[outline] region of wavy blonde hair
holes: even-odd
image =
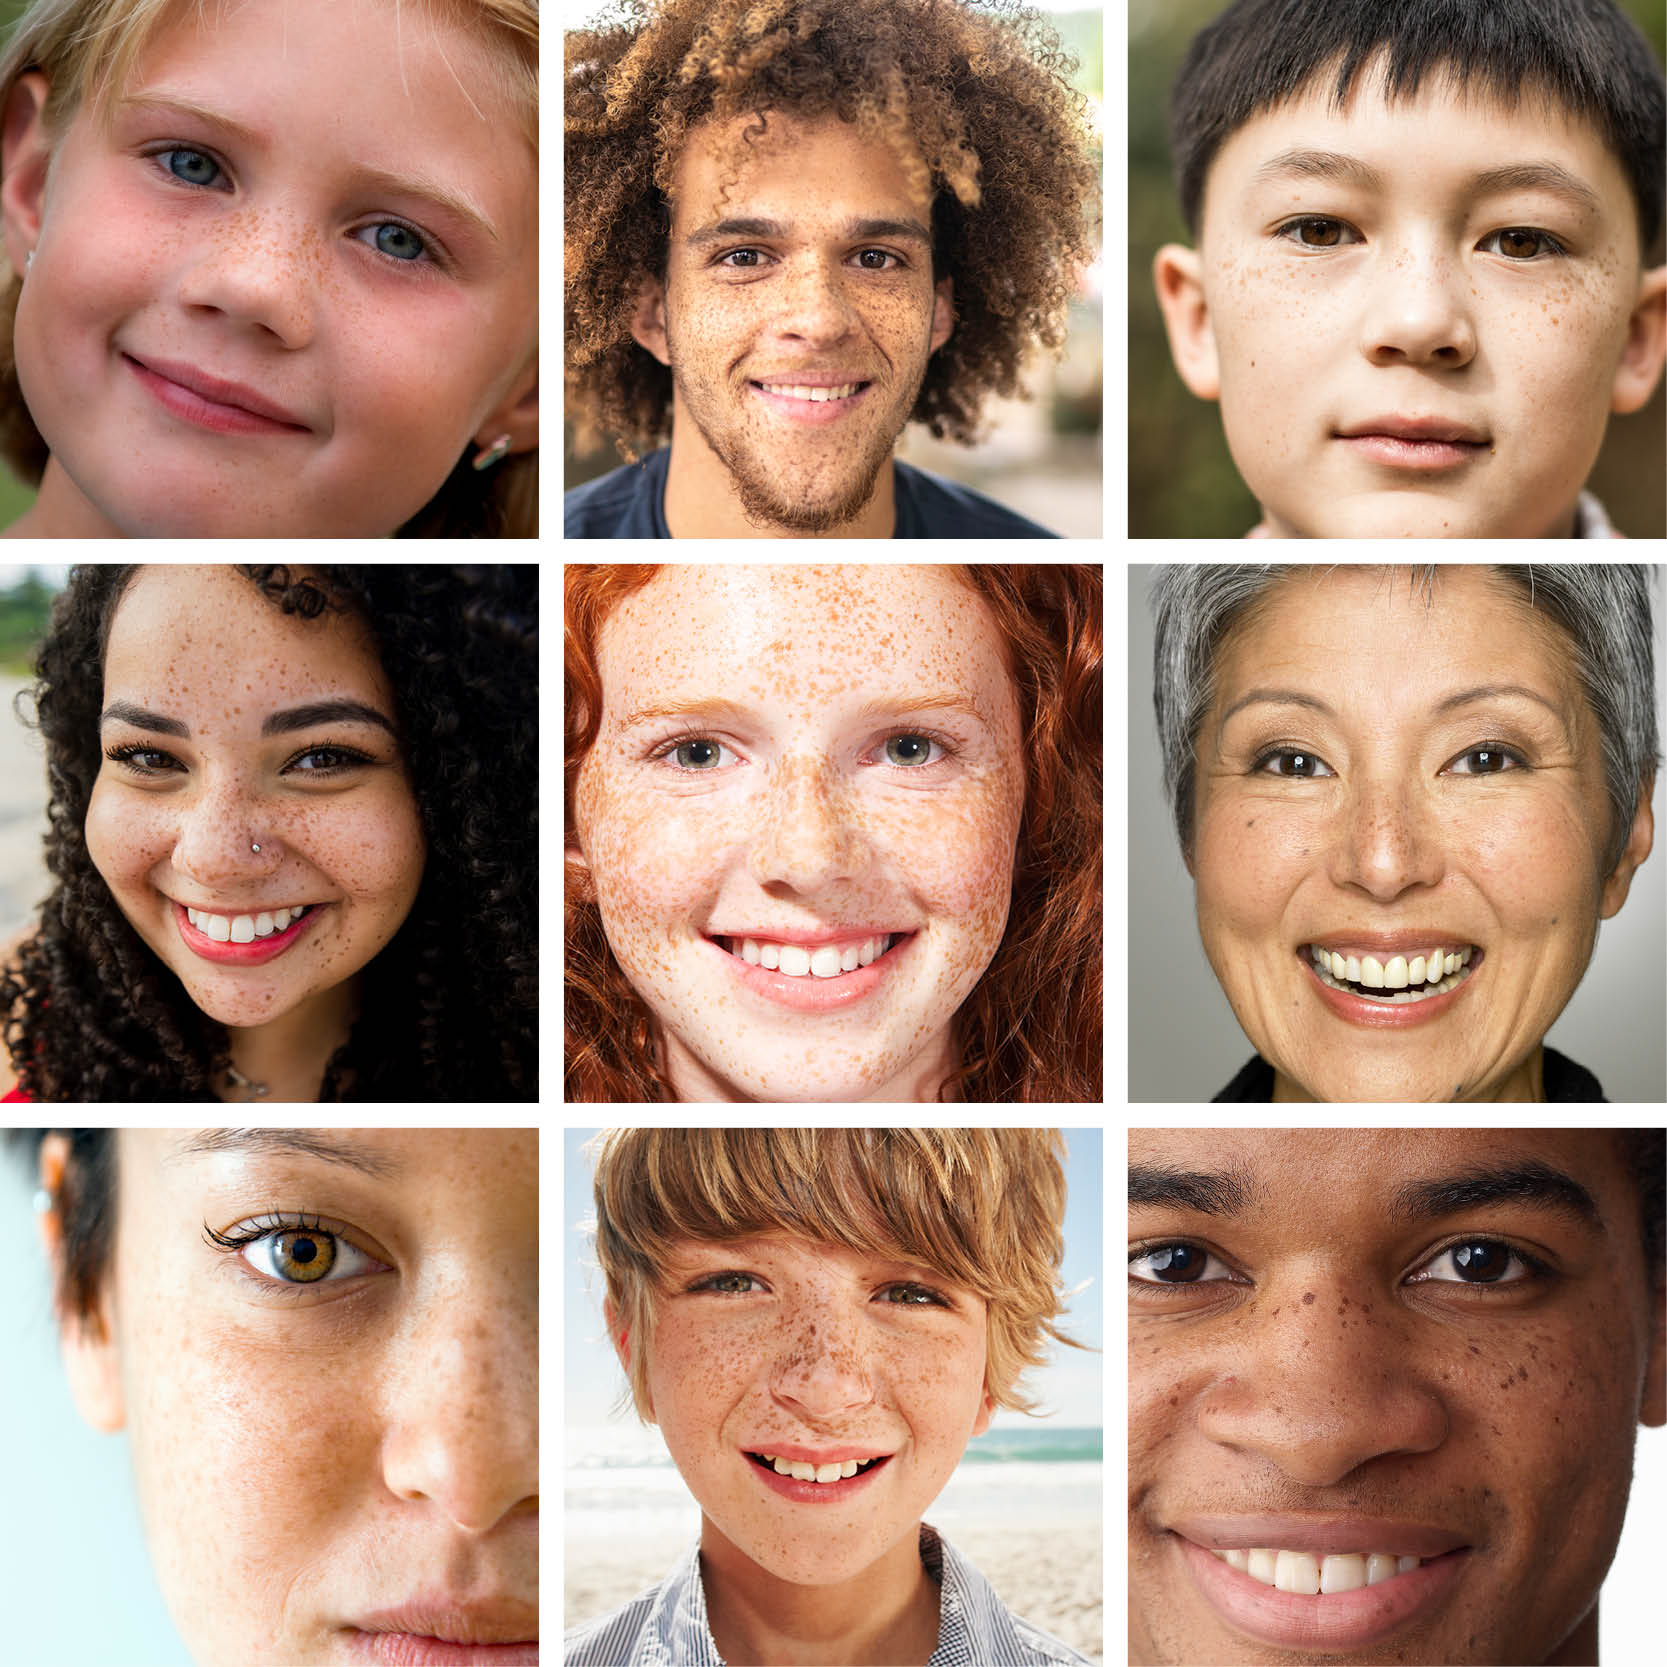
[[[1028,1412],[1036,1407],[1018,1386],[1022,1372],[1043,1362],[1047,1339],[1082,1348],[1053,1323],[1064,1310],[1060,1278],[1066,1193],[1061,1132],[1039,1129],[624,1128],[605,1131],[595,1139],[595,1250],[604,1274],[611,1326],[629,1340],[629,1388],[640,1418],[654,1421],[646,1378],[662,1270],[680,1240],[726,1241],[775,1232],[920,1263],[979,1295],[987,1305],[986,1391],[998,1405]]]
[[[0,112],[5,110],[19,76],[32,69],[45,74],[49,90],[42,117],[55,145],[83,107],[107,121],[117,92],[126,86],[141,55],[161,29],[190,12],[205,22],[222,0],[36,0],[16,21],[0,59]],[[537,536],[538,467],[537,450],[509,458],[483,474],[465,456],[426,506],[399,531],[398,536],[529,537]],[[518,132],[538,155],[538,0],[381,0],[401,11],[426,11],[478,29],[491,51],[495,80],[491,89],[515,112]],[[14,359],[14,328],[21,283],[0,248],[0,455],[21,480],[38,486],[50,453],[24,402]]]

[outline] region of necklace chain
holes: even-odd
[[[257,1098],[267,1097],[270,1085],[246,1077],[228,1062],[226,1072],[232,1085],[246,1091],[248,1097]]]

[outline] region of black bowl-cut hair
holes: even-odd
[[[1194,38],[1173,87],[1170,124],[1172,157],[1183,217],[1196,238],[1210,168],[1222,144],[1252,117],[1295,98],[1317,77],[1332,78],[1332,107],[1342,108],[1359,74],[1383,57],[1386,63],[1385,91],[1390,99],[1415,96],[1424,77],[1441,71],[1513,108],[1524,93],[1538,93],[1595,127],[1626,173],[1637,207],[1641,255],[1650,258],[1662,229],[1667,106],[1662,69],[1638,27],[1609,0],[1239,0]]]

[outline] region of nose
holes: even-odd
[[[761,885],[782,885],[805,893],[859,876],[868,865],[867,843],[847,791],[826,760],[818,758],[783,758],[763,806],[751,852],[750,869]]]
[[[262,335],[289,349],[304,347],[312,340],[315,328],[315,281],[304,253],[306,238],[285,215],[248,209],[217,219],[181,277],[178,296],[189,312],[221,316],[231,322],[252,326]]]
[[[1337,884],[1358,888],[1378,902],[1390,902],[1411,888],[1439,884],[1445,863],[1441,824],[1434,807],[1421,800],[1414,785],[1402,778],[1386,776],[1356,782],[1338,818],[1331,873]]]
[[[1468,281],[1445,254],[1435,249],[1406,246],[1389,257],[1370,288],[1360,348],[1375,365],[1414,364],[1458,368],[1471,362],[1476,352],[1474,321],[1468,306]]]
[[[183,804],[171,859],[174,869],[211,893],[230,895],[272,874],[282,864],[286,838],[283,813],[235,779],[222,777]]]
[[[772,1396],[798,1416],[813,1422],[833,1422],[873,1401],[872,1377],[858,1327],[843,1322],[830,1307],[821,1306],[801,1318],[797,1326],[784,1338],[770,1375]]]
[[[403,1501],[427,1501],[463,1532],[483,1535],[519,1509],[536,1510],[538,1492],[536,1299],[505,1292],[497,1301],[476,1286],[465,1304],[454,1290],[443,1293],[401,1339],[401,1365],[390,1375],[381,1464],[387,1489]]]
[[[819,257],[790,264],[777,290],[778,309],[772,322],[777,338],[817,348],[836,346],[855,332],[856,316],[838,269],[830,269]]]
[[[1241,1370],[1212,1384],[1200,1400],[1199,1425],[1207,1439],[1270,1463],[1293,1482],[1314,1487],[1335,1485],[1363,1465],[1383,1455],[1429,1453],[1445,1440],[1450,1426],[1444,1403],[1408,1362],[1407,1344],[1371,1298],[1356,1302],[1338,1284],[1310,1279],[1263,1298],[1270,1308],[1233,1361]]]

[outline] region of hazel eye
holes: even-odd
[[[343,1279],[381,1270],[383,1266],[341,1236],[319,1228],[283,1228],[255,1238],[242,1247],[241,1254],[250,1267],[266,1278],[283,1285],[317,1284],[334,1278]]]

